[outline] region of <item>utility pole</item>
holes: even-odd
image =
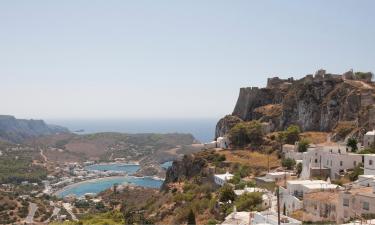
[[[281,225],[280,216],[280,198],[279,193],[280,195],[279,190],[279,186],[277,186],[276,195],[277,193],[277,207],[278,221],[278,225]]]

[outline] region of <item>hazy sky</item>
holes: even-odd
[[[0,5],[0,114],[10,114],[25,118],[187,118],[219,117],[232,112],[240,87],[249,86],[265,86],[267,76],[293,77],[299,77],[322,68],[335,73],[341,73],[350,69],[375,72],[375,1],[347,1],[343,0],[331,1],[279,1],[223,1],[219,0],[173,1],[150,0],[118,1],[71,0],[57,1],[1,0]]]

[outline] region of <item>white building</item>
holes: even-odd
[[[364,157],[364,174],[367,175],[375,175],[375,154],[366,154]]]
[[[290,158],[296,160],[296,161],[301,160],[302,160],[303,156],[303,154],[302,152],[298,152],[298,143],[297,141],[295,145],[285,144],[283,145],[282,149],[283,155],[284,153],[284,158]]]
[[[282,172],[270,172],[265,175],[265,178],[272,180],[276,182],[286,179],[290,178],[293,174],[294,173],[284,171]]]
[[[251,212],[250,214],[251,220],[251,224],[254,225],[259,224],[266,225],[264,224],[273,225],[278,225],[278,216],[276,212],[272,211],[265,211],[261,212]],[[280,222],[281,225],[298,225],[302,224],[302,222],[292,218],[285,216],[281,215]]]
[[[224,173],[226,174],[216,174],[214,175],[214,179],[215,183],[221,186],[222,186],[228,181],[232,179],[234,175],[229,173],[229,172]]]
[[[230,144],[229,138],[225,136],[226,137],[218,137],[216,143],[217,141],[217,147],[220,148],[224,149],[228,149]]]
[[[250,219],[250,212],[237,212],[235,209],[234,212],[233,212],[226,217],[225,220],[222,224],[223,225],[249,225]]]
[[[375,185],[375,154],[367,154],[365,155],[364,156],[364,174],[358,176],[358,180],[354,183],[361,186],[369,187],[374,183]]]
[[[305,179],[309,179],[315,176],[322,176],[327,175],[332,179],[336,179],[340,177],[340,174],[344,173],[346,170],[355,168],[359,163],[362,163],[363,159],[363,155],[349,152],[347,146],[319,146],[313,147],[308,149],[308,151],[303,153],[303,157],[302,161],[303,167],[301,175],[301,178]]]
[[[340,188],[340,186],[331,183],[326,181],[320,180],[291,180],[287,181],[287,185],[286,189],[280,186],[280,202],[281,208],[285,210],[288,214],[303,207],[303,201],[302,201],[304,194],[309,193],[323,191],[331,191],[336,190]]]
[[[244,189],[240,190],[234,190],[234,193],[238,196],[248,193],[252,193],[257,192],[262,193],[262,203],[261,208],[264,210],[270,208],[272,203],[272,195],[265,189],[258,188],[254,187],[245,187]]]
[[[240,190],[234,190],[235,194],[238,196],[246,193],[259,192],[265,193],[268,191],[265,189],[254,187],[245,187],[244,189]]]
[[[212,149],[217,148],[217,142],[215,141],[211,141],[213,142],[205,143],[204,144],[204,148],[207,149]]]
[[[375,141],[375,130],[374,130],[367,132],[364,136],[363,141],[363,145],[364,147],[368,147],[372,145]]]

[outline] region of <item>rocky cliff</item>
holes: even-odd
[[[0,140],[12,142],[17,143],[21,142],[29,138],[60,133],[68,133],[69,131],[68,129],[59,126],[46,124],[43,120],[34,120],[16,119],[15,117],[11,116],[4,115],[0,115]]]
[[[320,70],[314,75],[307,75],[300,80],[288,79],[281,79],[277,77],[268,79],[267,86],[263,88],[252,87],[248,88],[241,88],[237,103],[231,116],[223,118],[218,122],[216,130],[216,137],[221,136],[228,132],[234,121],[245,120],[243,121],[258,120],[269,123],[273,130],[282,130],[292,124],[298,124],[303,131],[330,131],[337,130],[343,124],[351,124],[352,131],[364,132],[366,130],[374,128],[375,115],[373,114],[375,101],[375,86],[371,79],[373,73],[366,73],[360,72],[354,73],[350,71],[341,75],[335,74],[328,74],[324,70]]]
[[[166,173],[166,177],[162,186],[161,189],[164,190],[166,189],[166,185],[170,183],[176,182],[183,179],[188,179],[200,174],[203,172],[206,165],[206,160],[200,157],[197,157],[193,155],[186,155],[180,160],[174,161],[171,167],[168,168]]]

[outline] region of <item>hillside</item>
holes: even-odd
[[[140,161],[141,164],[160,163],[176,159],[186,153],[198,151],[201,149],[201,145],[195,145],[197,142],[191,134],[181,134],[177,133],[163,134],[143,133],[145,134],[132,134],[108,132],[106,133],[100,133],[80,135],[74,134],[63,134],[40,137],[29,142],[44,148],[45,154],[49,160],[59,162],[91,160],[111,161],[117,158],[122,158],[128,161]]]
[[[0,140],[16,143],[20,143],[30,138],[33,138],[45,135],[50,135],[60,133],[69,133],[68,129],[60,126],[54,125],[50,125],[46,124],[43,120],[35,120],[17,119],[13,116],[4,115],[0,115]]]
[[[258,120],[271,131],[276,131],[283,130],[291,124],[296,124],[304,131],[314,131],[335,132],[334,138],[341,139],[349,134],[357,136],[361,136],[365,130],[372,129],[375,125],[375,87],[373,82],[371,81],[372,73],[354,72],[350,71],[340,75],[327,73],[323,70],[318,70],[315,75],[307,75],[301,79],[295,81],[293,78],[283,79],[276,77],[268,79],[267,86],[264,88],[253,87],[241,88],[237,102],[232,114],[221,119],[218,123],[216,129],[216,137],[225,135],[235,124],[241,121],[245,121]]]

